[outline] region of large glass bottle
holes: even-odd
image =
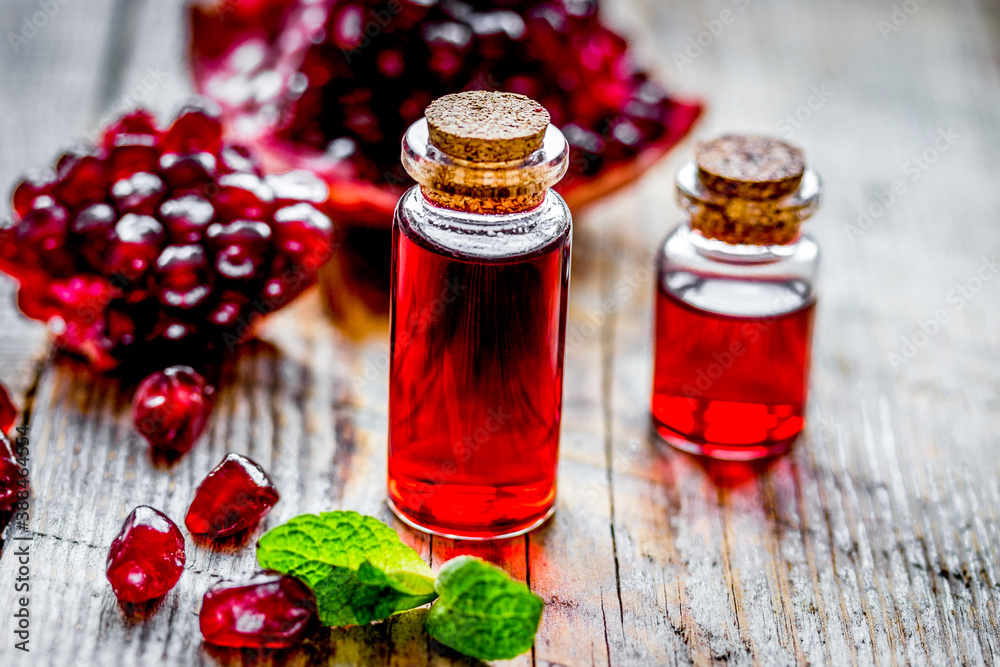
[[[388,486],[389,503],[403,520],[419,529],[456,538],[487,539],[520,534],[542,523],[553,512],[561,416],[563,360],[570,259],[571,217],[564,200],[550,188],[566,173],[568,145],[540,105],[522,96],[474,91],[436,100],[404,136],[402,163],[418,184],[403,196],[396,211],[393,236]]]
[[[800,224],[817,210],[821,189],[818,176],[805,168],[801,151],[786,143],[767,138],[730,135],[698,146],[695,159],[680,167],[676,181],[679,201],[690,217],[669,235],[659,253],[656,303],[654,376],[651,409],[654,429],[670,444],[690,452],[720,459],[751,460],[786,452],[804,426],[819,259],[818,244],[800,233]]]

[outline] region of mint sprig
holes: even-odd
[[[532,648],[545,603],[525,585],[510,578],[504,571],[477,558],[462,556],[447,562],[434,580],[433,572],[414,550],[401,542],[396,532],[376,518],[352,512],[331,512],[299,516],[265,534],[257,544],[257,557],[261,567],[298,577],[315,592],[321,623],[333,627],[365,624],[435,601],[425,622],[428,633],[442,644],[481,660],[510,659]]]
[[[428,633],[438,641],[463,653],[485,660],[511,659],[530,649],[541,619],[544,602],[525,585],[512,579],[502,570],[482,560],[467,556],[461,556],[447,562],[438,574],[436,588],[440,596],[431,609],[425,622]]]
[[[413,549],[402,543],[396,532],[375,518],[352,512],[331,512],[318,515],[302,515],[266,533],[258,542],[257,557],[261,567],[295,576],[311,587],[317,598],[321,622],[330,626],[360,625],[420,606],[435,599],[433,572]]]

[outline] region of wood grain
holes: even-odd
[[[345,508],[371,513],[388,521],[435,567],[458,553],[481,554],[527,582],[548,603],[535,648],[512,665],[987,665],[1000,663],[1000,476],[994,452],[1000,441],[1000,280],[971,280],[999,250],[1000,115],[1000,13],[989,3],[925,3],[896,30],[883,34],[879,21],[892,21],[892,2],[795,3],[790,0],[705,0],[696,3],[606,2],[605,11],[680,90],[708,97],[710,110],[698,138],[733,129],[790,134],[827,182],[826,203],[810,229],[825,251],[807,432],[792,454],[766,467],[711,465],[661,447],[648,431],[653,253],[680,215],[672,201],[672,172],[690,150],[690,141],[634,187],[578,217],[574,251],[558,508],[554,520],[526,538],[474,546],[416,534],[395,521],[384,504],[387,342],[384,330],[358,341],[325,321],[315,292],[268,322],[261,339],[229,362],[210,432],[190,455],[168,470],[153,466],[127,415],[130,389],[46,357],[44,329],[16,315],[10,282],[0,280],[0,377],[30,411],[32,450],[32,654],[14,651],[9,628],[16,563],[8,547],[0,553],[0,649],[5,664],[252,665],[475,665],[425,636],[421,610],[362,628],[339,630],[301,650],[261,653],[206,648],[196,628],[201,595],[216,580],[248,574],[255,564],[249,543],[217,551],[189,542],[187,571],[176,589],[155,609],[122,610],[102,575],[108,545],[131,507],[148,502],[180,520],[201,477],[229,451],[245,453],[266,465],[283,498],[255,535],[299,513]],[[183,68],[180,1],[70,1],[19,53],[0,47],[0,179],[9,183],[26,164],[41,164],[124,100],[136,98],[167,114],[190,92]],[[891,359],[941,309],[948,319],[904,364]],[[0,7],[0,33],[15,29],[38,8],[34,1],[12,0]],[[726,11],[731,19],[688,64],[674,58]],[[856,229],[860,210],[880,201],[896,180],[906,187],[865,229]],[[958,136],[923,169],[912,161],[949,130]],[[977,289],[959,301],[953,288]]]

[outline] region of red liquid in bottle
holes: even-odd
[[[698,308],[668,293],[661,284],[657,296],[656,341],[652,412],[655,429],[672,445],[694,453],[734,460],[750,460],[786,451],[803,427],[815,300],[805,300],[801,306],[766,317],[727,316]]]
[[[554,501],[561,409],[564,335],[568,286],[569,231],[539,250],[515,257],[492,259],[452,253],[397,225],[394,231],[394,283],[392,351],[390,375],[388,496],[396,511],[422,528],[439,534],[486,539],[523,532],[539,524],[551,513]]]

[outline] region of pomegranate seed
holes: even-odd
[[[141,143],[155,146],[159,133],[155,117],[146,110],[136,110],[124,116],[106,128],[103,135],[102,144],[107,150],[111,150],[115,146]]]
[[[95,154],[82,151],[90,149],[78,149],[68,153],[59,161],[58,180],[54,191],[57,198],[68,207],[75,208],[91,203],[104,201],[107,189],[107,181],[103,163]]]
[[[186,366],[173,366],[163,371],[152,374],[139,385],[133,401],[133,421],[138,430],[155,450],[166,453],[181,454],[188,452],[206,427],[211,408],[210,397],[214,391],[198,373]],[[189,334],[184,323],[179,321],[163,320],[159,324],[165,338],[172,340],[180,340]]]
[[[10,432],[16,422],[18,413],[16,408],[13,403],[7,390],[1,383],[0,385],[0,434],[6,434]]]
[[[22,248],[34,253],[42,260],[55,251],[60,251],[65,247],[69,215],[66,209],[57,202],[50,196],[43,195],[35,198],[30,209],[17,229],[17,239]]]
[[[273,190],[275,202],[281,207],[291,203],[304,202],[320,205],[327,201],[329,194],[329,189],[326,183],[313,173],[303,170],[294,170],[283,174],[269,175],[265,178],[265,182]]]
[[[32,203],[36,197],[51,194],[56,180],[56,175],[51,169],[31,170],[15,188],[12,195],[13,206],[15,217],[19,220],[25,217],[32,207]]]
[[[297,264],[315,270],[329,259],[332,247],[333,224],[328,217],[309,204],[301,203],[279,209],[274,215],[274,230],[280,250]]]
[[[207,237],[217,249],[215,269],[221,277],[234,281],[244,281],[259,278],[262,267],[266,264],[268,247],[272,232],[267,224],[259,221],[245,220],[238,220],[227,224],[215,223],[208,228]]]
[[[315,631],[318,625],[318,612],[314,595],[309,588],[291,576],[272,573],[259,573],[244,582],[223,581],[215,585],[205,594],[199,616],[201,632],[206,642],[220,646],[258,648],[280,648],[298,645]]]
[[[213,538],[225,537],[255,527],[280,498],[272,482],[261,466],[245,456],[231,453],[206,477],[197,490],[186,517],[185,524],[192,534],[209,536]]]
[[[158,149],[152,144],[137,143],[117,146],[110,150],[108,161],[108,176],[113,183],[141,172],[151,173],[156,171],[159,163],[160,157]],[[152,137],[140,137],[136,139],[146,139],[152,142]]]
[[[195,105],[189,105],[179,112],[170,128],[166,131],[161,141],[161,147],[165,152],[176,153],[189,153],[201,151],[206,151],[214,155],[218,155],[221,147],[222,129],[218,111]]]
[[[242,173],[233,173],[219,177],[219,190],[213,201],[216,211],[221,218],[226,220],[245,219],[263,219],[267,217],[274,199],[274,193],[264,180],[254,174]]]
[[[183,309],[193,308],[204,302],[212,290],[208,284],[208,266],[204,248],[196,243],[187,245],[175,245],[166,247],[157,260],[155,280],[159,288],[159,299],[164,305]]]
[[[160,170],[170,187],[176,190],[189,190],[203,187],[214,182],[217,174],[217,160],[213,154],[201,151],[188,154],[164,153],[160,159]]]
[[[74,219],[70,230],[75,236],[80,248],[80,253],[87,262],[91,269],[99,271],[104,267],[104,255],[109,236],[114,228],[117,220],[117,215],[113,207],[105,203],[95,203],[81,210]]]
[[[227,329],[237,322],[250,300],[244,293],[236,291],[230,290],[225,292],[221,295],[217,306],[208,317],[209,321],[219,327]]]
[[[214,219],[215,214],[214,209],[208,200],[198,195],[189,195],[168,200],[160,206],[160,218],[163,222],[173,243],[182,244],[200,242],[204,236],[205,231]]]
[[[184,539],[178,527],[164,514],[150,506],[138,506],[127,516],[121,531],[112,543],[108,555],[106,575],[117,598],[120,602],[139,603],[161,597],[174,587],[182,574],[185,562]]]
[[[117,181],[112,185],[111,195],[119,214],[133,213],[144,215],[154,215],[165,195],[165,187],[163,181],[156,175],[145,172],[137,172],[127,178]]]
[[[107,275],[117,275],[133,283],[143,276],[159,255],[165,235],[162,225],[153,217],[128,213],[120,219],[109,236],[106,269]]]

